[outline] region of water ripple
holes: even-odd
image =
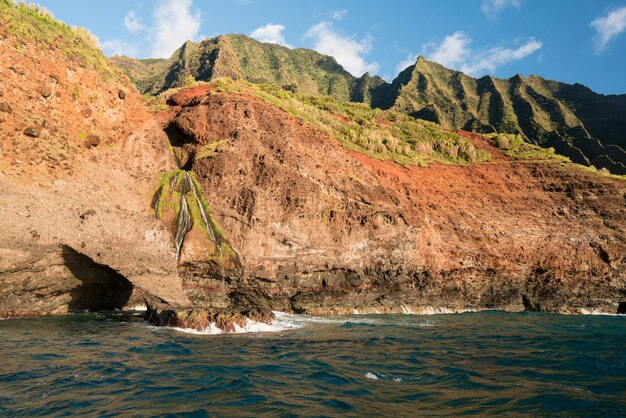
[[[386,315],[316,318],[297,316],[281,316],[283,331],[272,333],[210,336],[182,334],[170,329],[155,329],[122,316],[82,315],[0,322],[0,416],[77,415],[104,416],[206,416],[259,415],[282,416],[395,415],[516,415],[523,414],[620,416],[626,408],[626,317],[564,316],[542,314],[485,312],[431,317],[407,315]]]

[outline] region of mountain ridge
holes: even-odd
[[[259,42],[244,35],[230,34],[206,39],[198,43],[187,41],[167,59],[148,59],[138,60],[126,57],[111,57],[144,94],[156,95],[172,88],[183,87],[197,81],[209,81],[222,77],[258,83],[271,83],[300,94],[329,96],[340,100],[365,103],[373,107],[394,110],[437,123],[449,129],[462,129],[484,133],[496,132],[521,134],[527,141],[546,148],[552,148],[578,163],[608,169],[615,174],[626,174],[626,95],[602,95],[581,84],[567,84],[531,75],[525,77],[519,74],[507,79],[496,78],[490,75],[474,78],[419,56],[416,63],[406,68],[390,83],[367,73],[358,78],[349,73],[333,58],[305,48],[291,49],[279,45]]]

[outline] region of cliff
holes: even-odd
[[[241,259],[241,275],[203,277],[188,269],[180,270],[189,297],[199,305],[224,304],[240,292],[255,293],[259,304],[275,310],[315,314],[346,313],[457,311],[471,309],[539,310],[556,312],[617,311],[618,303],[626,297],[626,214],[624,210],[626,186],[624,179],[585,168],[513,137],[489,137],[463,132],[449,134],[478,159],[465,162],[435,151],[445,139],[435,136],[429,146],[414,142],[411,148],[427,154],[421,167],[386,148],[374,152],[341,138],[337,132],[359,132],[370,121],[390,134],[382,144],[394,144],[394,112],[369,111],[362,106],[313,100],[296,105],[297,95],[226,81],[180,92],[169,99],[170,106],[159,117],[174,146],[188,157],[183,164],[195,175],[205,199],[214,208],[213,215]],[[415,128],[415,137],[423,137],[430,124]],[[202,153],[209,146],[214,152]]]
[[[365,103],[381,109],[391,109],[450,128],[485,133],[491,132],[521,134],[527,141],[545,148],[550,148],[580,164],[607,169],[616,174],[626,174],[626,95],[600,95],[579,84],[570,85],[533,76],[525,77],[517,75],[509,79],[499,79],[489,76],[476,79],[420,57],[415,63],[404,70],[390,83],[368,73],[357,79],[346,71],[332,58],[307,49],[291,49],[277,45],[258,42],[243,35],[222,35],[199,43],[187,42],[168,59],[135,60],[125,57],[114,57],[113,61],[118,64],[144,93],[159,94],[169,89],[189,86],[195,81],[210,81],[223,77],[257,83],[270,83],[301,94],[330,96],[339,100]]]
[[[351,101],[355,90],[337,89],[331,93],[309,74],[311,90],[281,84],[301,82],[299,72],[284,70],[285,78],[273,79],[263,71],[264,63],[245,64],[236,40],[262,50],[274,48],[234,37],[185,44],[174,61],[126,61],[130,77],[160,77],[158,68],[206,66],[213,81],[184,89],[171,89],[154,100],[156,114],[150,113],[131,81],[104,57],[86,31],[68,27],[38,8],[0,0],[0,55],[11,64],[0,69],[0,317],[10,317],[92,310],[124,309],[147,303],[151,322],[204,329],[211,322],[228,331],[250,319],[272,321],[272,310],[314,314],[396,312],[436,312],[489,309],[565,312],[616,312],[626,299],[626,180],[603,170],[578,165],[550,150],[530,144],[527,135],[481,134],[454,129],[466,116],[456,111],[451,119],[440,118],[438,124],[405,114],[416,100],[411,82],[400,88],[405,101],[387,102],[388,111]],[[584,89],[547,84],[544,88],[564,97],[579,95],[589,104],[576,110],[587,116],[600,99]],[[376,86],[360,83],[362,99],[376,91]],[[576,114],[566,112],[568,126],[577,127]],[[326,64],[325,58],[304,50],[303,55]],[[170,71],[174,87],[185,73]],[[204,50],[221,57],[214,61],[203,59]],[[331,65],[337,81],[346,74]],[[260,85],[244,80],[258,73]],[[282,50],[284,63],[293,51]]]
[[[175,307],[189,303],[182,290],[169,234],[152,213],[149,202],[163,172],[175,167],[165,135],[147,111],[136,89],[116,67],[111,65],[93,43],[86,31],[66,26],[41,9],[4,0],[0,4],[0,55],[7,65],[0,68],[0,264],[0,317],[64,312],[80,309],[109,309],[144,304],[144,299],[167,302]]]

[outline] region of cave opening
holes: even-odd
[[[96,262],[88,256],[78,252],[65,245],[62,250],[62,255],[65,265],[76,278],[81,281],[81,285],[70,291],[71,301],[67,304],[70,310],[107,311],[124,308],[133,294],[133,286],[128,279],[110,267]]]

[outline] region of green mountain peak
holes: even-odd
[[[159,94],[169,89],[183,87],[197,81],[209,81],[224,77],[260,84],[269,83],[304,95],[329,96],[339,100],[366,103],[376,108],[389,109],[440,124],[446,128],[489,133],[493,132],[521,134],[528,142],[545,147],[549,147],[579,163],[607,168],[616,173],[626,174],[626,95],[600,95],[579,84],[572,85],[544,79],[535,75],[524,76],[518,74],[506,80],[487,75],[477,79],[448,68],[421,55],[390,83],[367,73],[358,78],[350,74],[332,57],[304,48],[292,49],[279,45],[259,42],[245,35],[227,34],[197,42],[187,41],[168,59],[150,59],[136,60],[125,57],[112,57],[144,94]]]

